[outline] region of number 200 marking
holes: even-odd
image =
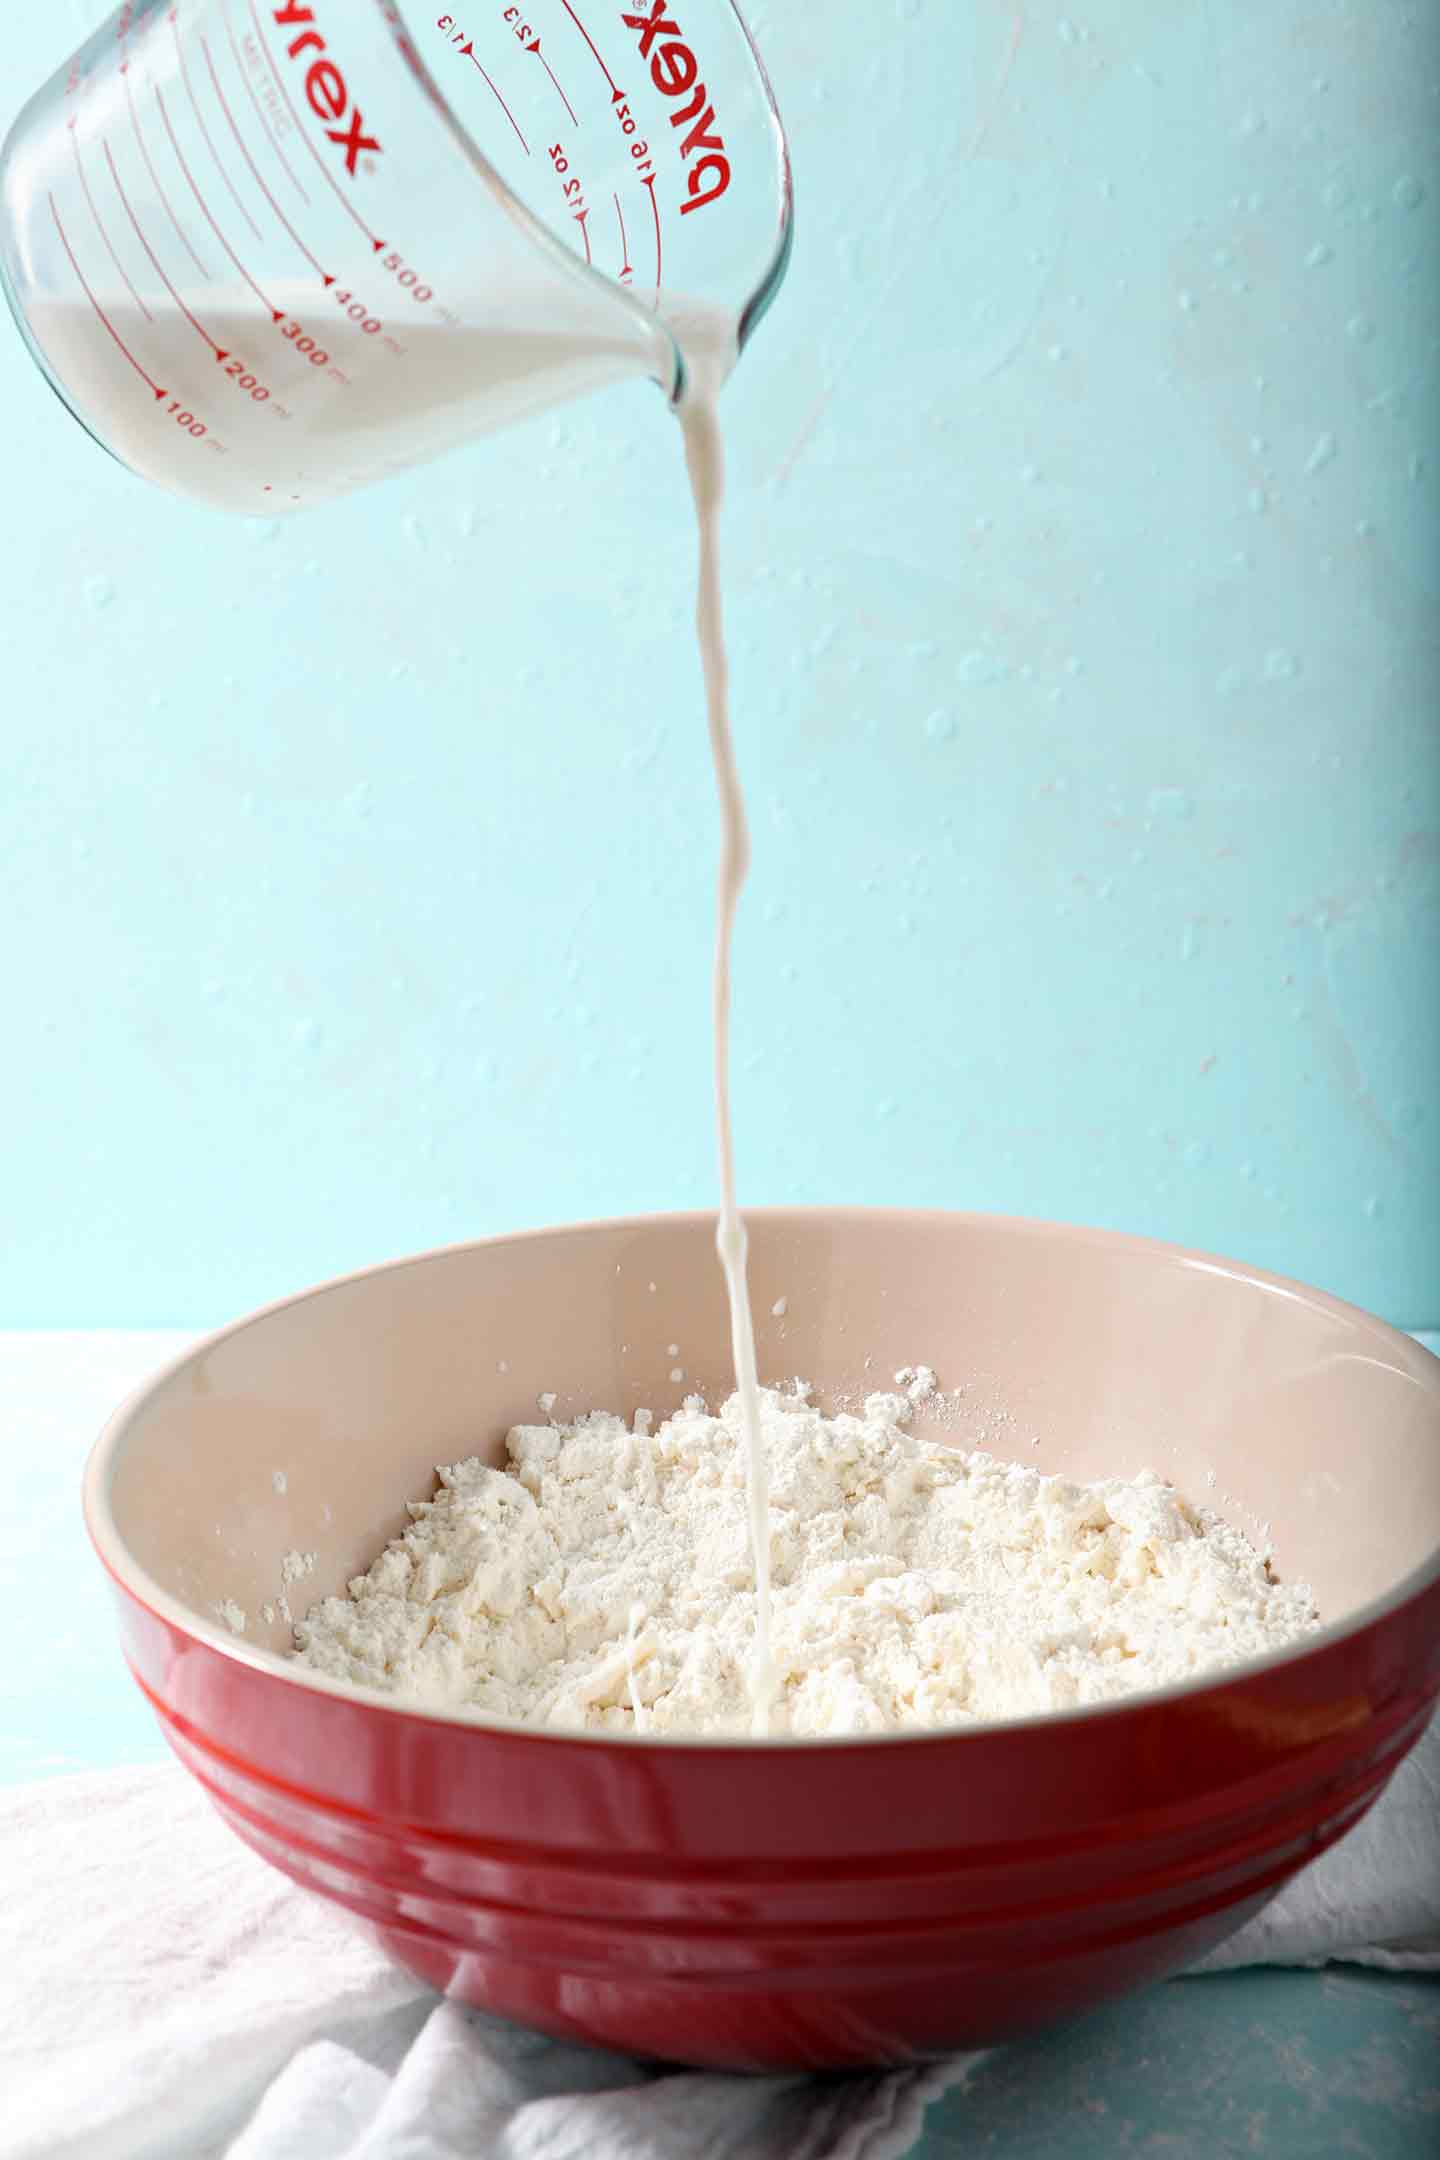
[[[256,403],[269,401],[271,394],[270,390],[261,383],[256,376],[245,369],[243,362],[233,358],[225,366],[225,374],[236,382],[237,386],[251,396]]]

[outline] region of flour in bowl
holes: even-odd
[[[1265,1559],[1238,1530],[1151,1474],[1083,1485],[912,1435],[910,1394],[873,1394],[860,1413],[823,1418],[801,1386],[760,1394],[770,1476],[772,1732],[830,1736],[970,1724],[1110,1700],[1284,1647],[1321,1624],[1308,1586],[1276,1582]],[[607,1413],[511,1431],[506,1471],[471,1460],[440,1470],[436,1497],[410,1505],[411,1525],[342,1596],[321,1600],[296,1628],[299,1658],[315,1670],[442,1708],[462,1705],[544,1726],[671,1734],[746,1734],[752,1725],[747,1679],[755,1641],[755,1590],[748,1535],[741,1417],[733,1398],[717,1417],[695,1396],[656,1429],[642,1410],[631,1428]]]

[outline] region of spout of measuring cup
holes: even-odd
[[[487,235],[487,269],[504,272],[489,286],[486,312],[487,356],[476,355],[487,376],[485,430],[629,378],[648,377],[672,403],[682,397],[690,361],[689,348],[678,326],[654,297],[647,304],[609,277],[594,274],[577,262],[570,247],[488,170],[478,175],[501,220]],[[499,373],[507,377],[506,394],[500,394]]]
[[[788,212],[778,237],[776,251],[759,286],[739,310],[702,302],[685,295],[662,293],[657,308],[678,357],[678,367],[668,396],[677,410],[691,395],[713,398],[720,392],[777,293],[790,259],[793,227],[789,219]]]
[[[534,89],[535,103],[515,107],[471,50],[470,33],[458,29],[450,40],[467,64],[454,68],[414,0],[380,0],[415,78],[494,209],[528,237],[537,259],[567,283],[600,343],[612,345],[622,321],[640,342],[645,370],[679,404],[689,389],[715,393],[769,308],[783,279],[793,243],[793,187],[786,139],[765,68],[735,0],[688,0],[682,23],[618,11],[614,19],[567,3],[568,36],[551,43],[524,26],[515,32],[536,65],[506,84]]]

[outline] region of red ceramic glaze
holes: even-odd
[[[543,1240],[476,1245],[314,1292],[207,1344],[159,1379],[119,1416],[96,1450],[86,1510],[115,1587],[126,1657],[179,1756],[237,1832],[262,1856],[363,1922],[390,1954],[440,1990],[552,2033],[659,2058],[745,2070],[904,2063],[1040,2028],[1187,1965],[1247,1918],[1364,1812],[1421,1730],[1440,1695],[1440,1365],[1366,1315],[1222,1264],[1120,1239],[961,1218],[772,1215],[757,1222],[762,1289],[783,1278],[803,1307],[806,1287],[827,1284],[865,1340],[866,1304],[849,1303],[843,1259],[878,1237],[891,1263],[948,1255],[958,1278],[980,1262],[1011,1263],[1011,1294],[1041,1252],[1134,1289],[1111,1336],[1156,1333],[1201,1369],[1207,1346],[1195,1330],[1227,1313],[1246,1324],[1207,1344],[1227,1371],[1232,1460],[1217,1426],[1202,1445],[1221,1463],[1220,1485],[1244,1492],[1242,1455],[1255,1451],[1248,1401],[1282,1451],[1298,1444],[1320,1493],[1342,1457],[1355,1399],[1327,1426],[1325,1374],[1383,1364],[1374,1424],[1358,1436],[1356,1493],[1399,1480],[1410,1532],[1376,1499],[1366,1603],[1293,1654],[1128,1703],[981,1729],[862,1742],[651,1742],[563,1735],[399,1709],[387,1700],[310,1676],[214,1626],[182,1556],[206,1536],[271,1559],[303,1533],[288,1499],[268,1508],[271,1465],[329,1456],[332,1516],[347,1486],[333,1455],[363,1398],[437,1399],[432,1368],[462,1309]],[[692,1297],[708,1281],[710,1224],[704,1218],[554,1233],[536,1273],[568,1295],[612,1289],[615,1255],[647,1279],[677,1267]],[[315,1576],[330,1591],[393,1526],[368,1501]],[[661,1410],[669,1405],[656,1374],[681,1315],[670,1303],[632,1384]],[[1102,1420],[1031,1458],[1051,1468],[1104,1453]],[[440,1384],[477,1415],[474,1382],[496,1364],[491,1340]],[[1113,1401],[1115,1466],[1128,1475],[1140,1401]],[[428,1462],[453,1458],[446,1415],[404,1445]],[[579,1388],[600,1386],[595,1343],[580,1344]],[[1171,1399],[1197,1412],[1190,1371],[1171,1374]],[[724,1318],[713,1300],[689,1315],[688,1338]],[[339,1345],[371,1369],[340,1379]],[[1116,1354],[1075,1330],[1076,1356]],[[989,1371],[1005,1329],[976,1344]],[[930,1333],[908,1349],[939,1364]],[[394,1481],[396,1501],[418,1488],[413,1474]],[[346,1399],[343,1417],[327,1413],[327,1389]],[[498,1403],[500,1432],[523,1410]],[[940,1347],[957,1378],[958,1344]]]

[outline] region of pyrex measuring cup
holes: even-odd
[[[791,232],[788,158],[769,86],[733,0],[465,0],[458,12],[389,0],[131,0],[21,112],[0,165],[0,270],[18,322],[54,389],[91,434],[136,472],[212,505],[267,514],[330,498],[526,414],[629,375],[648,376],[675,398],[685,377],[675,326],[686,319],[722,325],[742,344],[782,277]]]

